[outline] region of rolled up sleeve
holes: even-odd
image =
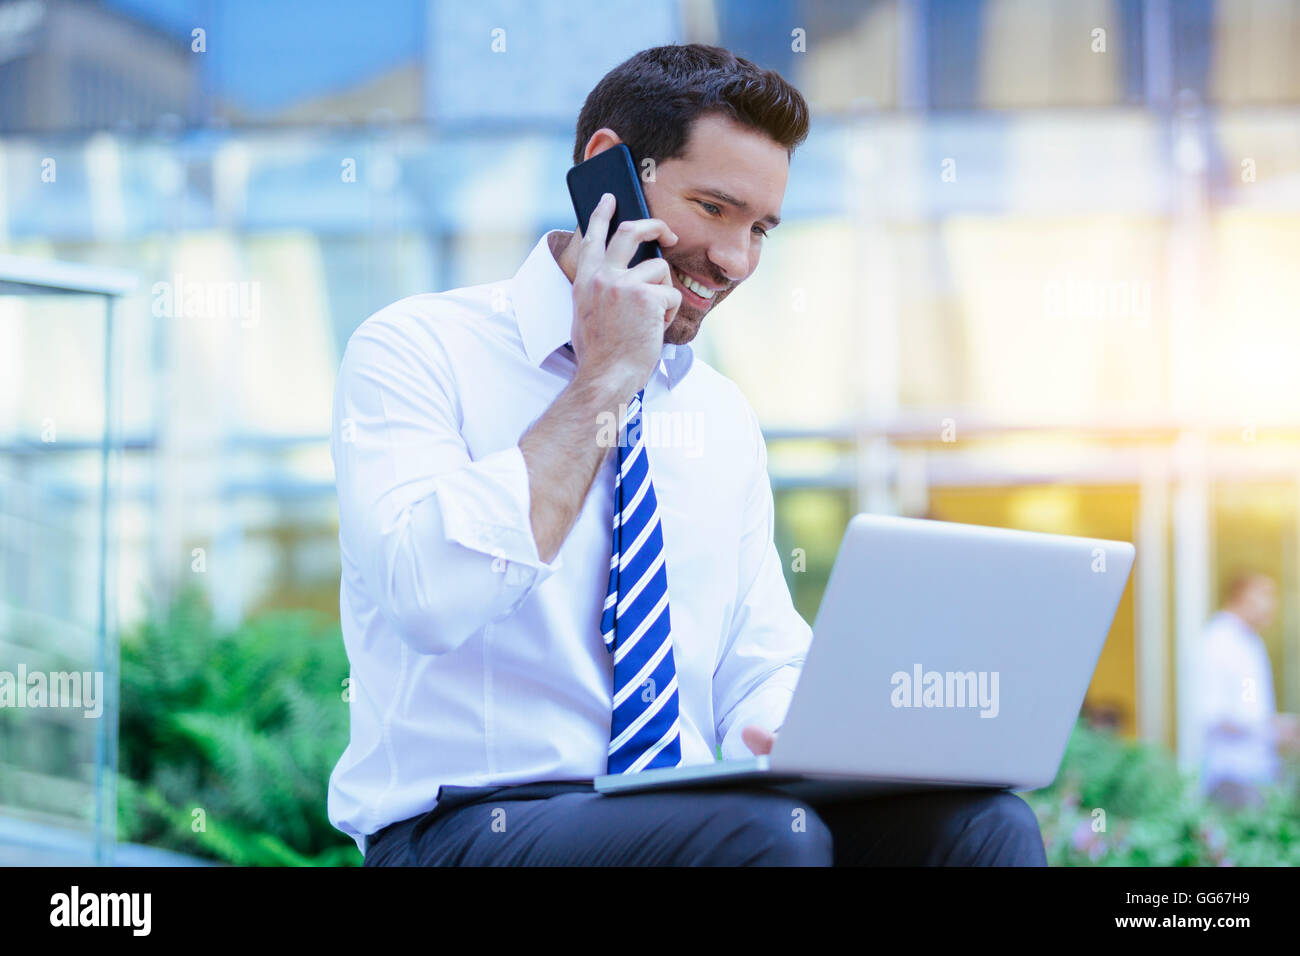
[[[331,441],[339,503],[340,542],[344,560],[356,568],[370,598],[407,644],[422,654],[448,653],[485,625],[512,613],[540,583],[563,565],[558,555],[551,564],[541,561],[531,527],[529,482],[525,461],[517,444],[472,458],[460,430],[461,414],[452,366],[445,352],[433,342],[416,347],[383,324],[365,323],[349,341],[336,386]]]
[[[811,641],[811,629],[793,606],[774,539],[774,502],[768,473],[766,448],[756,416],[746,403],[756,449],[747,484],[744,530],[742,534],[736,610],[714,677],[714,712],[718,717],[716,731],[723,759],[739,759],[754,756],[740,736],[745,726],[756,724],[771,732],[779,729],[784,720]]]

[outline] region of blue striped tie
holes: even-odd
[[[671,635],[666,567],[661,524],[641,428],[642,389],[628,406],[626,424],[620,427],[614,495],[613,541],[608,591],[600,626],[607,649],[614,655],[613,709],[607,773],[634,773],[648,768],[677,766],[682,762],[676,673]]]

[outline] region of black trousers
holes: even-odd
[[[441,787],[433,810],[387,826],[368,838],[364,866],[604,865],[703,866],[775,865],[779,866],[880,865],[1045,866],[1045,852],[1036,817],[1023,799],[1006,791],[954,790],[892,795],[818,805],[769,789],[685,790],[614,796],[599,795],[589,780],[544,782],[504,787]]]

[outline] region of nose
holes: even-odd
[[[708,258],[730,283],[738,282],[746,276],[749,268],[748,243],[746,239],[733,239],[729,237],[725,239],[717,239],[711,245]]]

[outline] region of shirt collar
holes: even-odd
[[[533,365],[540,366],[547,357],[571,339],[573,306],[572,285],[559,266],[550,249],[550,237],[561,230],[551,230],[541,237],[511,281],[510,296],[526,356]],[[685,376],[693,363],[693,348],[688,344],[677,345],[664,343],[659,368],[666,377],[670,389],[676,386]]]

